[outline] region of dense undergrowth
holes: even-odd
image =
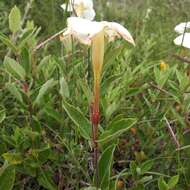
[[[174,31],[175,24],[190,20],[189,12],[190,0],[174,1],[170,0],[164,1],[158,0],[134,1],[130,0],[106,2],[101,0],[96,0],[94,4],[97,14],[97,20],[104,20],[119,21],[130,30],[135,40],[136,46],[132,47],[121,40],[116,41],[108,45],[106,49],[101,87],[101,104],[100,108],[102,115],[99,129],[101,153],[99,167],[100,171],[100,177],[104,178],[102,190],[122,189],[139,190],[173,190],[188,190],[190,186],[190,177],[189,152],[190,136],[189,130],[190,124],[189,114],[190,106],[190,71],[189,64],[175,57],[190,57],[190,50],[174,46],[173,41],[176,35]],[[90,138],[89,106],[91,102],[93,77],[90,64],[90,50],[75,42],[64,44],[57,38],[52,41],[42,48],[34,52],[35,46],[48,37],[66,27],[66,19],[69,15],[60,8],[61,0],[33,1],[22,26],[22,30],[15,31],[10,25],[9,13],[15,4],[21,9],[21,21],[27,6],[26,1],[13,0],[9,1],[3,0],[0,3],[0,125],[0,189],[5,190],[13,189],[18,190],[63,189],[68,190],[81,189],[93,186],[92,144]],[[172,136],[170,128],[174,131],[176,139]]]

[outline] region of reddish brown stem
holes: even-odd
[[[95,180],[97,189],[99,186],[99,176],[98,163],[98,159],[99,155],[98,157],[99,152],[97,140],[98,140],[98,125],[100,121],[99,107],[96,104],[92,103],[91,108],[91,115],[92,131],[92,135],[93,151],[93,157],[94,171],[96,171],[96,178]]]

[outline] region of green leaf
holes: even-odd
[[[143,184],[147,182],[152,180],[153,178],[153,176],[145,176],[143,177],[137,182]]]
[[[18,63],[13,59],[8,57],[5,57],[4,62],[4,66],[6,71],[11,75],[17,79],[22,80],[24,80],[26,76],[26,74],[24,68]]]
[[[64,123],[63,118],[60,112],[59,112],[50,106],[48,106],[44,108],[44,112],[50,117],[54,119],[58,122],[62,124]]]
[[[89,120],[85,118],[85,117],[79,109],[77,109],[73,106],[68,103],[64,100],[63,101],[63,107],[67,113],[68,115],[71,119],[78,127],[81,135],[86,139],[90,139],[91,124],[90,124]]]
[[[21,64],[26,72],[27,74],[27,76],[31,74],[31,59],[30,54],[28,48],[24,48],[26,47],[22,48],[20,56]]]
[[[99,171],[100,188],[105,190],[109,190],[110,180],[111,171],[113,159],[113,154],[116,146],[117,145],[113,144],[112,145],[105,149],[105,150],[102,154],[98,163]]]
[[[15,33],[21,29],[21,15],[20,11],[17,6],[14,6],[11,11],[9,15],[9,27],[12,32]]]
[[[129,167],[130,165],[130,171],[133,177],[135,178],[137,174],[137,166],[135,162],[136,161],[131,161]]]
[[[38,97],[37,95],[35,102],[33,103],[36,104],[40,105],[45,95],[48,94],[49,91],[56,85],[56,81],[53,80],[55,79],[51,79],[47,81],[46,82],[46,83],[42,85],[39,91]]]
[[[55,59],[50,55],[49,55],[47,56],[46,56],[42,59],[37,67],[37,75],[38,73],[39,77],[44,77],[47,81],[47,79],[52,78],[53,74],[56,70],[57,66],[57,63]]]
[[[154,161],[153,160],[149,160],[143,163],[142,164],[140,168],[141,168],[141,170],[142,174],[143,174],[149,171],[152,167],[154,163]]]
[[[54,183],[50,175],[49,176],[49,172],[45,172],[41,170],[37,179],[39,184],[45,188],[45,189],[50,190],[56,190],[58,189]]]
[[[17,53],[18,49],[17,48],[11,41],[9,38],[0,32],[0,39],[7,47],[11,48],[11,50],[15,53]]]
[[[1,107],[0,110],[0,123],[2,123],[6,117],[6,113],[5,108]]]
[[[20,164],[24,161],[23,160],[21,156],[22,155],[18,153],[14,153],[8,152],[6,153],[5,153],[2,155],[3,157],[9,164],[14,165]]]
[[[170,179],[168,183],[169,189],[173,189],[177,184],[179,180],[179,175],[175,175],[177,176],[174,176]]]
[[[159,190],[169,190],[169,187],[163,178],[164,177],[160,177],[158,181],[158,184]]]
[[[50,145],[48,144],[44,144],[46,145],[42,145],[44,146],[38,149],[32,149],[32,154],[35,155],[35,156],[38,160],[39,161],[42,163],[46,162],[49,158],[51,149],[50,150]]]
[[[68,85],[64,77],[61,77],[60,82],[60,91],[59,91],[62,97],[65,98],[63,97],[69,98],[70,94]]]
[[[127,119],[123,119],[112,122],[107,128],[100,136],[98,140],[98,142],[105,142],[110,141],[117,138],[119,136],[131,128],[137,121],[135,118],[125,118]]]
[[[9,166],[6,162],[1,169],[0,167],[0,189],[3,190],[12,190],[14,185],[15,177],[15,170],[13,166]]]
[[[16,88],[16,84],[12,83],[8,83],[6,86],[10,93],[21,103],[23,103],[23,99],[21,94],[17,87]]]
[[[19,49],[21,49],[26,45],[27,45],[31,48],[29,44],[30,40],[34,37],[35,30],[36,29],[27,31],[24,33],[19,41]]]

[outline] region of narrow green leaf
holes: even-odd
[[[97,190],[97,188],[95,187],[89,187],[81,189],[82,190]],[[98,190],[100,190],[99,188]]]
[[[143,163],[142,164],[140,168],[141,168],[141,170],[142,174],[143,174],[149,171],[152,167],[154,163],[154,161],[153,160],[149,160]]]
[[[125,118],[127,119],[122,119],[114,122],[110,124],[107,128],[100,136],[98,140],[98,142],[105,142],[115,139],[122,134],[131,128],[137,121],[135,118]]]
[[[50,106],[48,106],[44,108],[44,112],[50,117],[54,119],[58,122],[62,124],[64,123],[63,118],[60,112],[59,112]]]
[[[175,175],[177,176],[174,176],[170,179],[168,183],[169,189],[173,189],[177,184],[179,180],[179,175]]]
[[[129,167],[130,167],[130,171],[133,177],[135,178],[137,174],[137,166],[135,162],[136,161],[131,161]]]
[[[23,99],[21,94],[17,87],[16,88],[16,84],[12,83],[8,83],[6,86],[9,92],[21,103],[23,103]]]
[[[169,190],[169,188],[163,177],[160,177],[158,181],[158,184],[159,190]]]
[[[9,15],[9,27],[12,32],[15,33],[21,29],[21,15],[20,11],[17,6],[14,6],[11,11]]]
[[[45,189],[50,190],[56,190],[58,189],[54,183],[51,177],[48,172],[45,172],[41,170],[37,179],[39,184],[45,188]]]
[[[153,179],[153,176],[145,176],[141,178],[141,179],[137,182],[143,184]]]
[[[31,59],[30,54],[28,48],[24,48],[26,47],[22,48],[20,56],[20,62],[27,74],[27,76],[31,74]]]
[[[18,49],[17,48],[11,41],[9,38],[0,32],[0,40],[8,47],[15,53],[17,53]]]
[[[117,145],[113,144],[112,145],[105,149],[105,150],[102,154],[98,163],[99,171],[100,188],[105,190],[109,190],[110,181],[110,177],[112,165],[113,159],[113,154],[116,146]]]
[[[6,117],[6,113],[5,109],[6,108],[0,107],[0,123],[2,123]]]
[[[81,112],[79,109],[77,109],[73,106],[68,103],[64,100],[63,101],[63,107],[73,122],[77,125],[82,136],[86,139],[90,139],[91,124],[90,124],[89,120],[85,118],[85,117]]]
[[[47,81],[46,82],[46,83],[42,85],[40,89],[37,97],[34,103],[35,104],[36,104],[40,105],[45,95],[48,94],[49,91],[56,85],[56,81],[53,80],[55,79],[51,79]]]
[[[68,85],[64,77],[61,77],[60,82],[60,91],[59,91],[62,97],[65,98],[63,97],[69,98],[70,94]]]
[[[24,80],[26,76],[26,72],[25,72],[24,68],[13,59],[8,57],[5,57],[4,62],[4,66],[6,71],[11,75],[17,79],[22,80]]]
[[[5,153],[2,155],[3,157],[9,164],[14,165],[21,164],[23,161],[21,154],[17,153],[16,153],[9,152]]]
[[[3,190],[12,190],[14,185],[15,177],[15,170],[13,166],[10,166],[6,164],[5,163],[1,169],[0,167],[0,189]]]

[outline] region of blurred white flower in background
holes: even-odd
[[[150,17],[151,11],[152,13],[152,8],[148,8],[146,12],[145,18],[147,21]]]
[[[174,29],[177,33],[181,34],[181,35],[174,39],[174,44],[179,45],[177,46],[182,46],[190,49],[190,33],[186,32],[189,28],[190,30],[190,22],[185,22],[178,24]]]
[[[182,34],[175,39],[174,42],[176,45],[181,46],[181,45],[185,47],[190,49],[190,33],[186,33]]]
[[[190,22],[185,22],[178,24],[175,28],[174,30],[178,33],[180,34],[184,33],[186,29],[190,29]]]
[[[74,12],[72,13],[77,14],[75,16],[90,20],[93,20],[95,16],[95,12],[93,8],[93,1],[91,0],[69,0],[68,4],[63,4],[61,5],[62,9],[66,10],[70,12]]]
[[[87,45],[91,45],[93,37],[102,31],[104,32],[104,36],[108,38],[108,41],[112,41],[115,40],[116,37],[121,37],[123,38],[130,43],[134,45],[135,45],[135,43],[131,35],[127,29],[121,25],[115,22],[110,22],[104,21],[100,22],[92,21],[85,19],[77,17],[69,17],[67,20],[67,30],[62,34],[61,39],[72,36],[78,40],[79,40],[80,43]]]

